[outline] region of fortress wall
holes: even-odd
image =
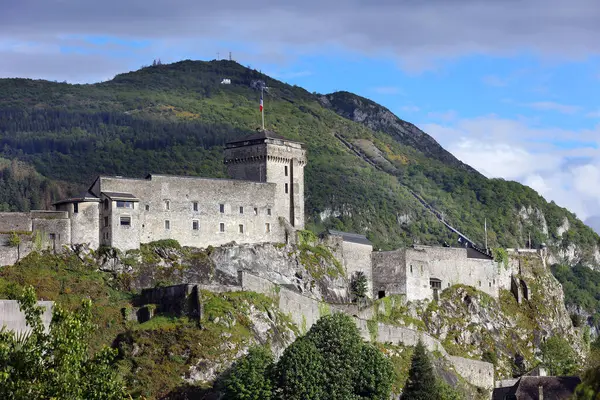
[[[406,256],[404,248],[399,250],[382,252],[374,252],[371,254],[372,264],[373,296],[377,298],[380,291],[385,293],[386,296],[396,294],[401,294],[406,295]]]
[[[144,243],[162,239],[177,239],[182,245],[198,247],[217,246],[235,241],[236,243],[285,242],[285,229],[279,222],[274,207],[276,184],[241,181],[185,177],[152,176],[152,179],[144,180],[113,178],[102,178],[101,190],[105,192],[116,192],[131,193],[143,201],[135,204],[134,210],[139,216],[138,220],[133,219],[126,236],[128,241],[122,242],[114,241],[112,245],[119,248],[123,245],[131,248],[130,239],[136,236],[135,229],[139,230],[139,242]],[[122,228],[117,224],[121,215],[132,215],[132,209],[119,209],[112,207],[112,226],[113,236],[123,241],[123,236],[118,233]],[[195,220],[199,222],[199,230],[193,230],[191,223]],[[193,202],[198,202],[198,211],[193,211]],[[220,213],[220,204],[225,204],[225,213]],[[225,232],[220,232],[220,223],[225,223]],[[169,221],[170,229],[165,229],[165,220]],[[167,199],[169,203],[169,210],[165,209]],[[239,229],[239,224],[243,225],[243,234]],[[270,232],[266,232],[268,223]],[[242,206],[244,213],[239,213]],[[267,215],[270,208],[272,215]]]
[[[77,244],[88,244],[90,248],[95,249],[99,248],[99,203],[95,202],[82,202],[78,204],[78,213],[70,213],[71,223],[71,235],[72,243]],[[71,209],[73,206],[71,203],[70,205]]]
[[[0,234],[0,267],[15,264],[18,260],[19,256],[22,259],[30,253],[33,249],[34,245],[32,241],[33,239],[32,235],[26,234],[19,234],[21,241],[19,248],[10,246],[9,243],[12,234]]]
[[[363,244],[345,241],[342,242],[343,256],[343,263],[347,273],[348,278],[351,279],[354,274],[359,271],[362,271],[367,279],[367,296],[372,298],[373,288],[373,279],[371,255],[373,250],[372,245]]]
[[[419,246],[418,247],[406,249],[407,279],[407,288],[409,300],[426,299],[431,299],[433,295],[430,285],[429,279],[434,278],[441,279],[441,290],[456,284],[462,284],[471,286],[496,298],[498,297],[498,289],[502,283],[499,277],[499,265],[492,260],[473,258],[467,258],[467,250],[463,248],[450,248]]]
[[[458,373],[470,383],[478,387],[484,388],[488,390],[493,390],[494,386],[494,365],[490,363],[453,356],[450,356],[449,359],[453,364],[456,371]]]
[[[0,212],[0,233],[10,232],[14,231],[23,232],[32,232],[32,222],[31,217],[29,213],[13,212]]]
[[[9,330],[18,333],[30,331],[31,328],[27,325],[25,316],[21,311],[18,301],[14,300],[0,300],[0,330],[4,325],[8,331]],[[49,301],[38,301],[38,305],[45,308],[44,312],[42,315],[42,322],[47,332],[52,318],[52,309],[55,302]]]
[[[377,323],[377,341],[383,343],[389,342],[395,344],[401,343],[408,346],[414,346],[421,339],[426,348],[432,352],[438,351],[451,362],[458,373],[468,382],[474,385],[490,389],[494,387],[494,365],[489,363],[448,355],[439,340],[426,333],[408,328]],[[240,270],[240,278],[242,286],[242,290],[253,291],[277,298],[279,302],[279,307],[283,313],[289,313],[293,321],[303,330],[308,330],[321,316],[325,312],[335,311],[344,312],[344,309],[332,305],[328,305],[288,289],[280,287],[265,279]],[[363,339],[369,341],[371,337],[368,327],[367,320],[355,317],[354,319]]]
[[[41,247],[57,251],[61,251],[63,246],[69,246],[71,243],[71,223],[67,212],[32,212],[33,224],[33,232],[39,232],[41,236]]]

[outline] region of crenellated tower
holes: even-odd
[[[276,215],[286,217],[291,224],[298,229],[304,229],[304,168],[307,162],[305,146],[301,143],[289,140],[273,132],[262,130],[250,136],[237,141],[226,144],[224,161],[227,166],[229,175],[234,179],[273,183],[277,185],[274,204]]]

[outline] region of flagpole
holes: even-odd
[[[263,107],[261,111],[262,121],[262,129],[264,132],[265,127],[264,120],[264,104]],[[264,89],[261,85],[261,102],[263,102],[263,91]]]
[[[485,233],[485,244],[486,252],[488,249],[488,245],[487,228],[487,219],[486,217],[484,221]]]

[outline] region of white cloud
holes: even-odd
[[[581,108],[581,107],[573,105],[568,105],[550,101],[539,101],[541,102],[536,102],[525,104],[527,106],[534,109],[545,111],[556,111],[565,114],[574,114],[578,112]]]
[[[447,110],[449,111],[441,112],[429,112],[427,115],[428,118],[435,120],[439,120],[447,122],[455,120],[457,118],[457,114],[456,111],[452,110]]]
[[[586,115],[586,117],[591,118],[600,118],[600,109],[597,109],[599,110],[588,112]]]
[[[166,0],[128,1],[107,0],[100,2],[77,0],[22,0],[6,2],[0,14],[0,43],[10,41],[38,48],[35,55],[49,47],[69,45],[75,39],[112,36],[125,40],[145,41],[149,51],[160,47],[180,51],[194,43],[206,41],[214,44],[205,54],[215,55],[214,42],[222,46],[232,43],[253,47],[256,52],[321,53],[341,49],[368,56],[385,54],[407,68],[419,70],[434,68],[442,60],[453,60],[464,55],[477,54],[500,56],[510,56],[527,52],[557,60],[580,60],[590,55],[600,54],[600,41],[596,40],[600,32],[600,3],[596,0],[538,0],[520,1],[508,7],[504,1],[441,0],[405,1],[376,0],[372,1],[350,0],[340,9],[338,0],[308,0],[301,2],[278,2],[270,0],[214,2],[203,0],[179,0],[176,7]],[[73,63],[65,72],[65,76],[83,67]],[[14,48],[3,58],[3,62],[15,54]],[[18,75],[19,69],[10,68],[7,74]],[[116,58],[123,65],[129,65],[127,60]],[[188,54],[198,59],[199,52]],[[89,43],[83,43],[83,47],[95,47]]]
[[[491,115],[470,119],[462,119],[446,124],[425,124],[421,127],[439,141],[441,145],[460,159],[491,178],[495,177],[518,181],[533,188],[548,200],[552,200],[576,213],[582,219],[599,214],[600,206],[600,132],[600,126],[590,130],[571,131],[536,126],[536,121],[504,119]],[[569,148],[560,147],[560,142],[571,142]]]

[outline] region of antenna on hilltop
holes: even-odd
[[[229,61],[232,61],[232,54],[230,50],[229,55]]]
[[[218,57],[220,57],[220,53],[218,51],[217,54],[217,62],[220,58]]]

